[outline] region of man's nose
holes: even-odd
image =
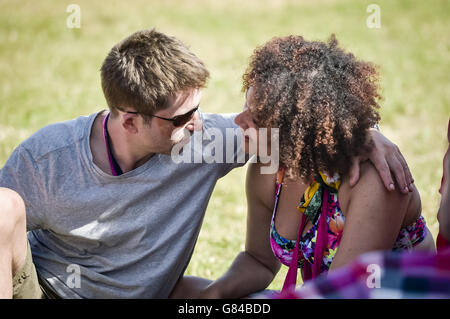
[[[190,121],[186,124],[186,128],[191,132],[196,131],[201,131],[203,127],[202,121],[200,116],[197,111]]]

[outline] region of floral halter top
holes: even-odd
[[[318,238],[319,221],[321,213],[326,213],[326,230],[323,231],[325,237],[324,240],[321,264],[314,267],[318,270],[318,274],[313,274],[309,271],[303,273],[304,281],[308,280],[323,272],[328,271],[339,246],[343,232],[345,221],[345,217],[343,214],[338,201],[338,191],[340,184],[340,176],[337,174],[331,177],[324,173],[320,173],[306,190],[297,208],[303,215],[303,226],[307,221],[311,221],[312,225],[308,232],[299,236],[300,239],[298,244],[299,250],[298,268],[305,270],[305,263],[310,266],[315,264],[314,256],[320,256],[315,251]],[[270,236],[270,242],[274,255],[285,265],[290,266],[293,258],[293,251],[297,241],[284,238],[278,234],[275,228],[275,220],[279,197],[281,192],[284,170],[280,169],[277,176],[275,202],[271,223]],[[408,250],[419,243],[425,238],[426,232],[425,221],[422,215],[417,221],[401,230],[394,245],[393,250]],[[324,199],[326,202],[327,207],[322,207]]]

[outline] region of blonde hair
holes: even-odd
[[[209,74],[203,62],[194,54],[179,40],[152,29],[135,32],[114,46],[110,51],[105,59],[101,68],[101,83],[105,98],[113,116],[117,114],[117,110],[122,110],[126,107],[130,107],[144,116],[153,114],[168,107],[167,102],[168,98],[180,92],[190,89],[205,87]]]

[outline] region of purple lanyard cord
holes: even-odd
[[[113,176],[117,176],[119,175],[116,170],[115,168],[113,156],[110,149],[109,138],[107,130],[107,122],[109,118],[110,114],[111,113],[108,113],[103,122],[103,135],[106,148],[108,156],[110,167],[111,171]]]

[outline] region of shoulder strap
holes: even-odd
[[[283,180],[284,175],[284,171],[285,171],[284,167],[280,167],[277,173],[277,178],[276,182],[277,184],[281,184]]]
[[[276,185],[275,194],[275,211],[278,203],[278,199],[281,192],[283,178],[284,176],[284,168],[282,167],[280,167],[277,173]]]
[[[312,274],[312,279],[320,275],[323,256],[323,254],[326,248],[328,236],[327,227],[327,222],[328,200],[328,192],[325,188],[323,194],[322,207],[322,211],[319,218],[318,224],[317,235],[314,253],[314,264]]]
[[[280,195],[282,187],[282,182],[284,174],[284,168],[280,167],[280,168],[277,173],[276,187],[275,192],[275,200],[273,209],[272,214],[272,221],[274,220],[278,205],[278,202]]]
[[[319,224],[318,226],[316,243],[314,253],[314,263],[313,268],[305,259],[304,281],[317,277],[321,272],[321,266],[323,257],[323,253],[327,243],[327,220],[328,198],[328,191],[325,189],[323,193],[322,210],[319,219]],[[296,244],[293,253],[293,257],[281,292],[288,295],[295,290],[297,279],[299,253],[299,242],[307,220],[306,215],[302,213],[302,217],[298,233]]]
[[[303,213],[302,216],[296,243],[294,248],[292,260],[282,288],[282,293],[286,293],[293,292],[294,289],[295,291],[295,287],[297,280],[298,265],[299,253],[299,243],[302,233],[307,221],[306,217]]]

